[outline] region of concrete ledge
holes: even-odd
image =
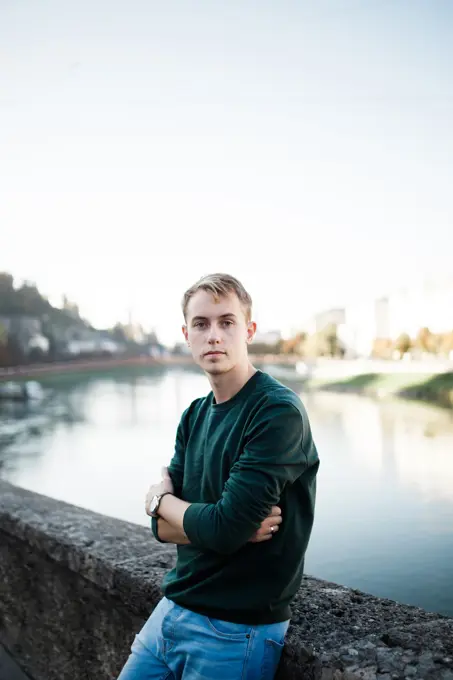
[[[175,548],[157,543],[146,528],[101,515],[0,482],[0,643],[33,680],[73,680],[80,677],[89,680],[113,680],[125,662],[134,636],[160,599],[160,585],[163,575],[175,561]],[[293,617],[278,677],[282,680],[309,678],[325,680],[395,680],[399,678],[427,678],[453,680],[453,619],[365,594],[312,578],[305,578],[293,608]]]

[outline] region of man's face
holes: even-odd
[[[246,321],[244,310],[237,296],[233,293],[220,298],[217,303],[213,295],[203,290],[198,290],[189,301],[186,313],[187,325],[182,329],[191,349],[194,360],[205,372],[214,375],[226,373],[239,364],[248,362],[247,345],[253,338],[256,328],[255,323]]]

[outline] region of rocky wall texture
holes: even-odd
[[[126,659],[132,639],[161,597],[160,586],[163,575],[175,562],[175,547],[158,544],[146,528],[88,511],[11,485],[0,480],[0,643],[25,672],[34,680],[114,680]],[[307,576],[294,603],[292,620],[278,676],[279,680],[310,678],[317,680],[395,680],[399,678],[453,680],[453,619],[379,598]]]

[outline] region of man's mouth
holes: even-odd
[[[226,352],[218,351],[210,351],[206,353],[205,356],[211,356],[224,355],[225,353]]]

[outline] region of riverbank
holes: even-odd
[[[436,374],[408,373],[385,374],[369,373],[347,377],[327,379],[323,378],[313,378],[305,380],[304,387],[309,390],[322,390],[363,394],[377,398],[385,398],[396,397],[421,401],[453,409],[453,372]]]
[[[69,375],[75,373],[87,373],[91,374],[111,371],[117,369],[142,368],[165,366],[185,366],[194,364],[192,358],[188,356],[178,356],[108,358],[86,359],[61,362],[18,366],[0,369],[0,382],[24,380],[43,380],[50,376]]]
[[[308,390],[320,390],[361,394],[378,398],[388,398],[395,397],[420,401],[453,409],[453,370],[446,370],[446,365],[436,364],[414,363],[410,365],[399,362],[330,360],[322,359],[311,365],[306,373],[298,370],[299,360],[295,356],[265,355],[251,357],[255,365],[273,375],[278,379]],[[88,375],[122,371],[145,371],[168,367],[180,367],[198,369],[189,355],[176,356],[111,358],[84,360],[17,367],[6,369],[0,369],[0,383],[6,381],[36,380],[45,382],[67,377],[76,373]]]

